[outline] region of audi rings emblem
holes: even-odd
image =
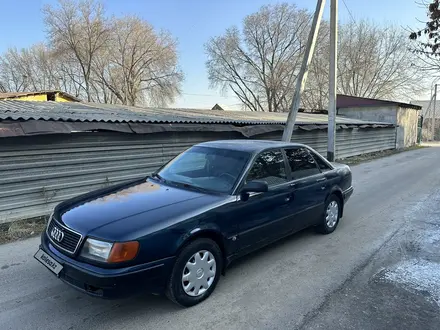
[[[51,231],[50,236],[51,234],[52,239],[60,243],[63,239],[64,238],[64,234],[63,231],[56,227],[54,227]]]

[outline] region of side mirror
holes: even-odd
[[[241,191],[242,193],[261,192],[267,192],[268,190],[268,186],[267,182],[263,181],[249,181],[251,182],[246,183],[242,189]]]
[[[267,192],[268,190],[268,186],[267,182],[263,181],[251,181],[247,183],[246,183],[242,189],[241,192],[241,200],[244,201],[248,200],[249,196],[249,193],[256,192]]]

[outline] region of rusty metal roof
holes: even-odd
[[[57,90],[42,90],[44,91],[24,92],[12,92],[0,93],[0,100],[5,99],[13,99],[25,96],[39,95],[44,94],[56,93],[71,99],[77,102],[78,102],[82,101],[80,99],[70,94]]]
[[[422,110],[422,107],[415,104],[393,101],[385,100],[360,97],[338,94],[337,97],[337,108],[341,108],[364,107],[370,107],[393,106],[397,106],[403,108],[418,110]]]
[[[159,123],[202,124],[222,124],[251,125],[284,124],[287,118],[287,113],[250,112],[246,111],[220,111],[196,109],[156,108],[150,107],[144,108],[121,105],[102,104],[75,102],[46,102],[11,100],[0,100],[0,120],[11,120],[16,121],[37,120],[71,122],[94,122],[117,123]],[[329,118],[324,114],[298,113],[296,124],[327,124]],[[338,116],[336,120],[338,124],[352,124],[356,125],[375,124],[385,124],[377,122],[369,122]]]

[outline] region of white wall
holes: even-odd
[[[417,144],[418,120],[418,113],[420,112],[414,109],[406,108],[399,108],[397,114],[397,121],[400,126],[404,127],[404,143],[405,147],[408,147]]]
[[[399,134],[402,134],[403,144],[404,147],[409,147],[416,144],[417,140],[418,111],[410,108],[403,108],[396,106],[357,107],[343,108],[338,109],[338,114],[350,118],[368,121],[379,122],[385,122],[394,124],[400,126]]]

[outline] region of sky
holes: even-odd
[[[203,45],[212,37],[220,35],[229,27],[235,25],[239,27],[244,17],[256,11],[265,4],[274,4],[281,1],[267,0],[134,0],[104,0],[107,14],[118,16],[129,14],[135,14],[145,19],[156,28],[170,31],[178,40],[178,50],[180,58],[180,66],[186,76],[182,88],[182,94],[172,106],[176,107],[197,108],[211,108],[216,102],[233,108],[237,107],[239,102],[230,92],[225,96],[218,91],[210,89],[205,66],[206,56]],[[0,41],[0,53],[11,47],[23,48],[38,42],[45,41],[45,29],[41,10],[45,4],[54,4],[56,0],[0,0],[1,15],[0,22],[0,30],[2,34]],[[418,0],[339,0],[339,20],[343,23],[349,20],[369,19],[379,24],[392,24],[404,27],[421,27],[417,20],[424,20],[427,11],[415,2]],[[295,3],[299,8],[309,9],[312,13],[316,6],[316,0],[286,0],[281,2]],[[328,19],[330,11],[330,0],[327,0],[323,18]]]

